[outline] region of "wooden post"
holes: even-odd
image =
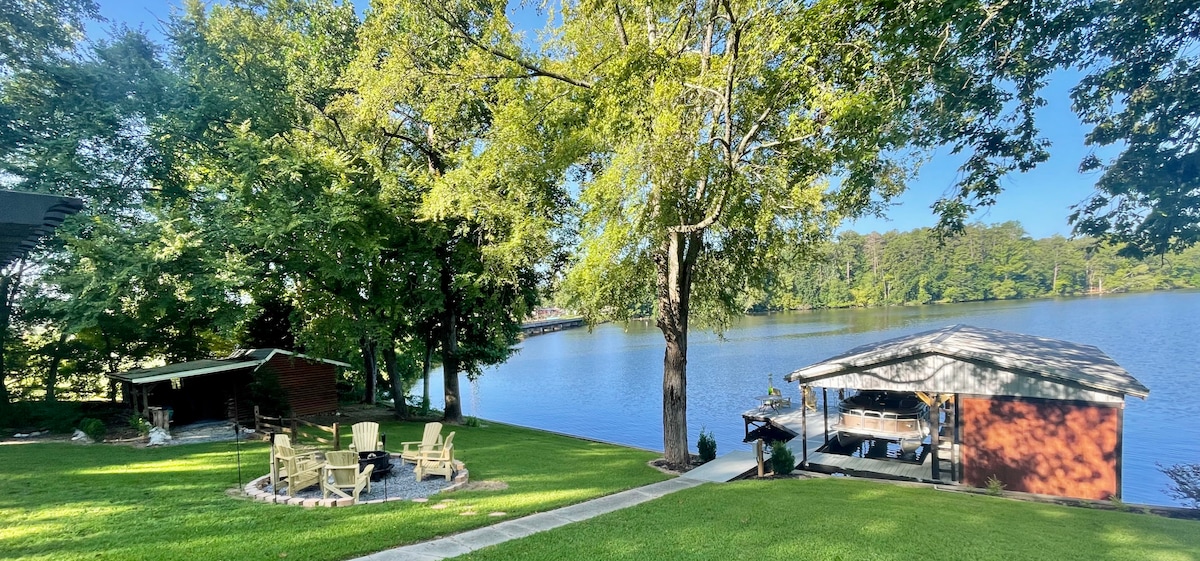
[[[822,390],[822,395],[824,430],[825,434],[824,439],[824,444],[828,447],[829,441],[828,409],[827,396],[827,389],[823,387]]]
[[[333,450],[337,451],[341,450],[340,443],[340,425],[338,422],[334,422],[332,426],[333,436]]]
[[[756,458],[758,477],[761,478],[765,476],[765,470],[763,450],[763,439],[755,439],[754,448]]]
[[[255,405],[253,409],[254,415],[254,424],[256,433],[261,431],[260,420],[260,409],[258,405]]]
[[[298,428],[298,424],[296,418],[292,418],[290,425],[292,439],[294,443],[299,443]],[[283,420],[281,417],[281,425]]]
[[[807,437],[807,409],[802,403],[802,461],[801,465],[806,469],[808,468]],[[808,386],[802,386],[802,401],[808,390]]]
[[[940,406],[938,394],[931,394],[929,406],[929,411],[932,449],[931,451],[932,459],[932,479],[940,479],[940,461],[939,457],[940,439]]]

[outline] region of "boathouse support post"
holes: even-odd
[[[801,464],[804,469],[808,469],[807,438],[807,414],[802,402],[801,410],[802,416],[802,460]],[[809,386],[802,386],[802,400],[809,390]]]
[[[939,456],[940,442],[940,402],[938,394],[932,394],[929,404],[929,415],[930,419],[932,467],[932,478],[936,480],[940,479],[940,460]]]
[[[822,387],[822,394],[823,417],[824,427],[824,443],[827,447],[829,443],[828,409],[827,394],[827,388]]]
[[[761,478],[765,476],[765,471],[763,447],[763,440],[760,438],[755,440],[754,449],[756,458],[758,478]]]

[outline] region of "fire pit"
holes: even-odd
[[[390,460],[390,453],[381,450],[377,451],[359,451],[359,461],[360,471],[368,465],[375,465],[371,477],[372,481],[376,481],[382,478],[391,471],[392,467]]]

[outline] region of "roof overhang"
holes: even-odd
[[[291,356],[309,361],[320,362],[341,367],[351,367],[348,363],[339,361],[308,356],[281,349],[251,349],[235,351],[230,357],[222,359],[195,361],[191,363],[180,363],[153,368],[139,369],[105,375],[110,378],[119,381],[140,385],[165,381],[239,370],[256,371],[277,355]],[[194,363],[194,367],[187,366]]]
[[[9,190],[0,190],[0,267],[5,267],[23,257],[36,246],[40,239],[50,233],[62,223],[65,218],[80,211],[83,207],[83,201],[77,198]]]
[[[1129,395],[1144,398],[1148,396],[1149,390],[1115,362],[1096,347],[1034,336],[962,325],[924,332],[857,347],[845,353],[797,370],[785,376],[785,381],[811,384],[825,379],[884,368],[933,355],[939,355],[962,361],[986,364],[1025,376],[1036,377],[1055,383],[1076,386],[1114,395]]]

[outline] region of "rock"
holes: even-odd
[[[172,438],[169,432],[159,427],[152,427],[149,433],[149,441],[147,446],[153,446],[164,445]]]

